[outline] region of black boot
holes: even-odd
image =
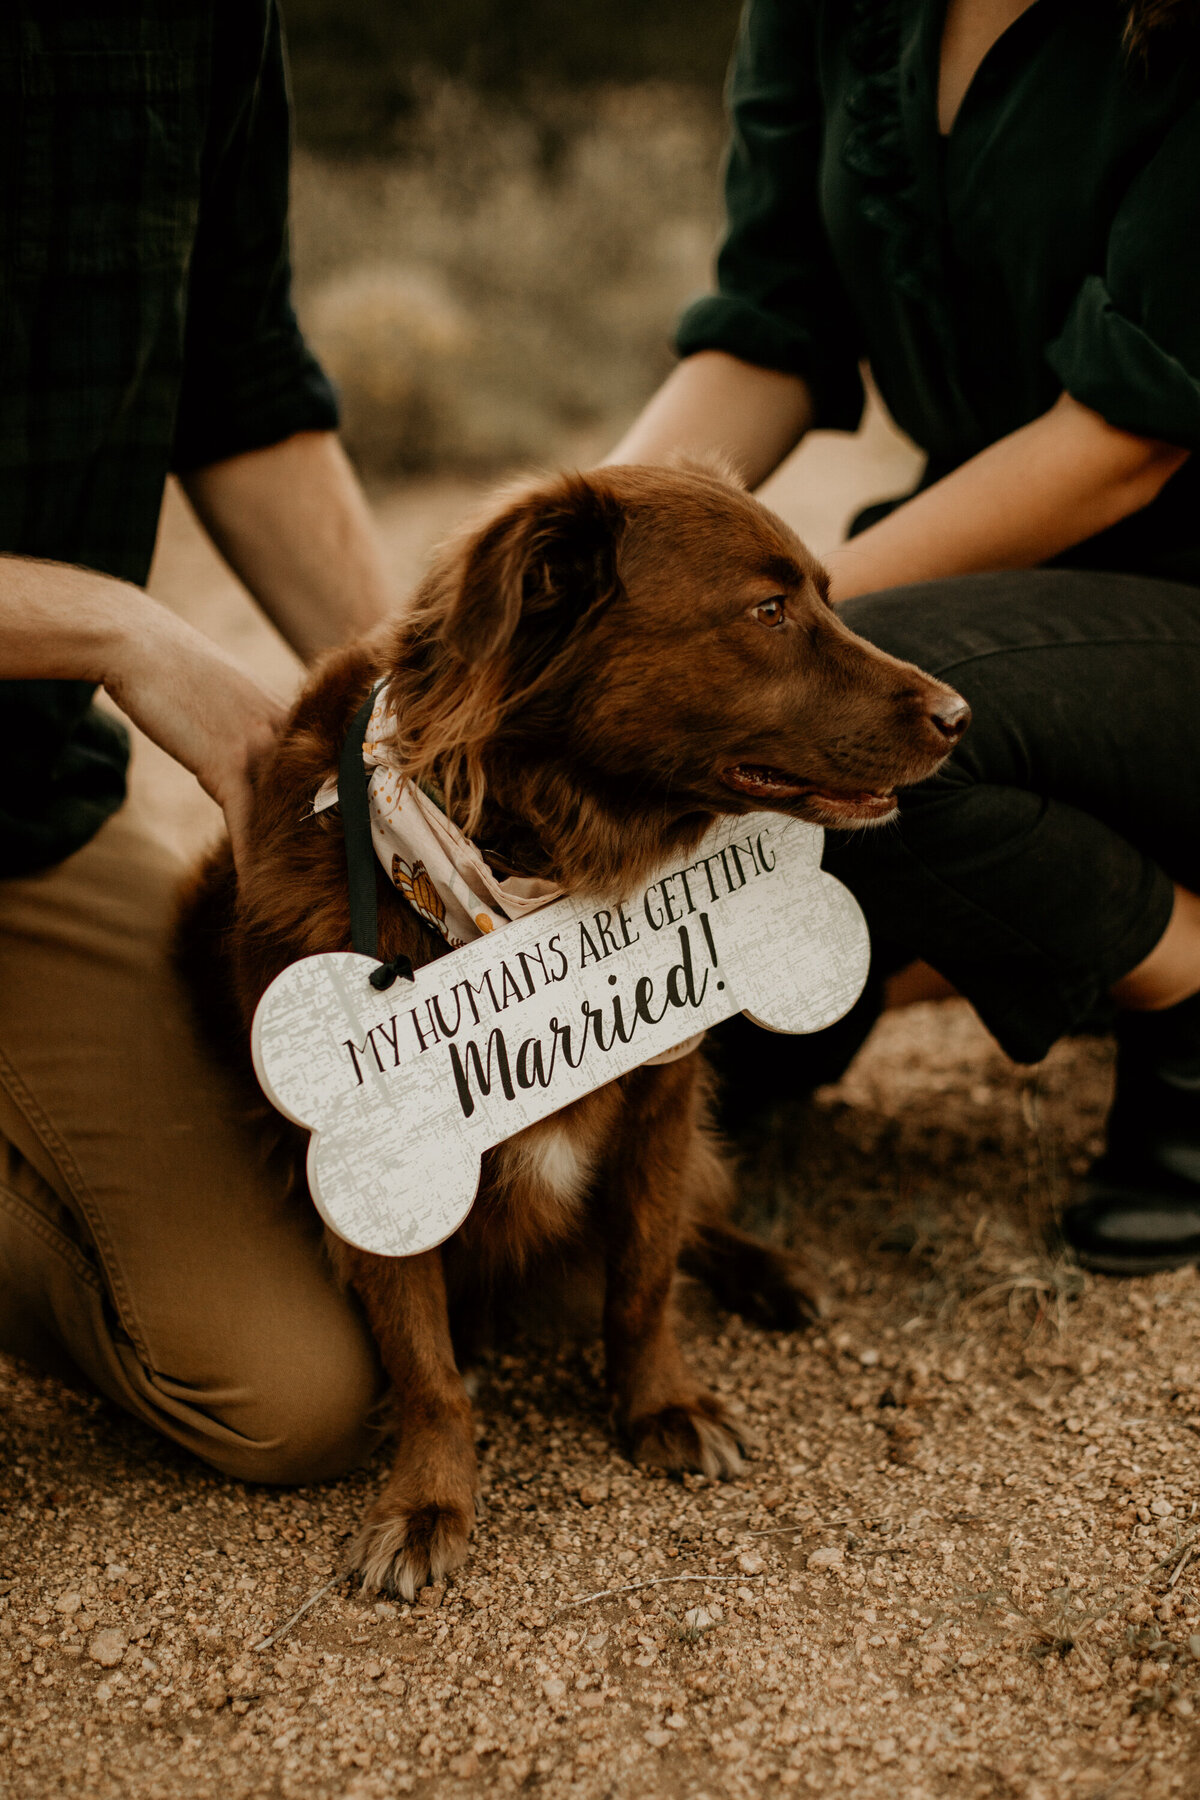
[[[1080,1200],[1064,1212],[1063,1234],[1083,1266],[1111,1274],[1143,1274],[1200,1261],[1200,993],[1162,1012],[1121,1014],[1117,1027],[1116,1091],[1108,1122],[1106,1151],[1088,1173]]]

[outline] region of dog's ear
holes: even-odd
[[[621,591],[616,556],[625,519],[624,509],[599,477],[571,473],[520,492],[460,546],[454,589],[439,634],[443,642],[469,665],[486,661],[508,649],[523,623],[536,623],[540,641],[563,640],[582,617]]]

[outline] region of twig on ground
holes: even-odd
[[[261,1651],[271,1647],[291,1630],[293,1626],[325,1596],[348,1579],[351,1571],[343,1569],[307,1599],[302,1604],[283,1624],[279,1626],[269,1635],[251,1647],[253,1651]]]
[[[1200,1526],[1195,1528],[1164,1557],[1160,1558],[1147,1573],[1142,1585],[1146,1584],[1157,1573],[1168,1566],[1183,1549],[1190,1553],[1200,1533]],[[1168,1586],[1175,1584],[1174,1577]],[[1180,1563],[1179,1570],[1184,1565]]]
[[[1168,1581],[1167,1585],[1169,1590],[1175,1586],[1186,1565],[1195,1553],[1195,1543],[1188,1545]]]
[[[1133,1773],[1142,1768],[1149,1759],[1149,1753],[1146,1753],[1128,1766],[1103,1788],[1095,1791],[1087,1800],[1104,1800],[1115,1791],[1117,1787]]]
[[[685,1575],[671,1575],[653,1578],[598,1592],[562,1603],[560,1610],[631,1592],[671,1583],[698,1581],[708,1583],[757,1580],[763,1577],[743,1573],[736,1575],[713,1575],[698,1573]]]

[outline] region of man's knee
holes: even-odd
[[[367,1332],[354,1319],[344,1319],[323,1330],[312,1329],[254,1344],[232,1369],[229,1382],[208,1384],[208,1396],[199,1400],[204,1417],[194,1421],[185,1438],[193,1450],[218,1470],[239,1480],[284,1485],[306,1484],[334,1478],[360,1465],[378,1444],[382,1432],[381,1409],[386,1383]]]

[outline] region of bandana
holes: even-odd
[[[455,826],[430,795],[395,767],[393,712],[382,684],[378,690],[363,742],[363,761],[371,772],[368,785],[371,832],[376,855],[392,883],[416,913],[456,949],[562,897],[563,888],[545,879],[515,876],[496,878],[478,848]],[[336,775],[325,782],[314,800],[313,813],[320,813],[338,802]],[[702,1033],[650,1061],[654,1064],[670,1062],[690,1052],[704,1038]]]

